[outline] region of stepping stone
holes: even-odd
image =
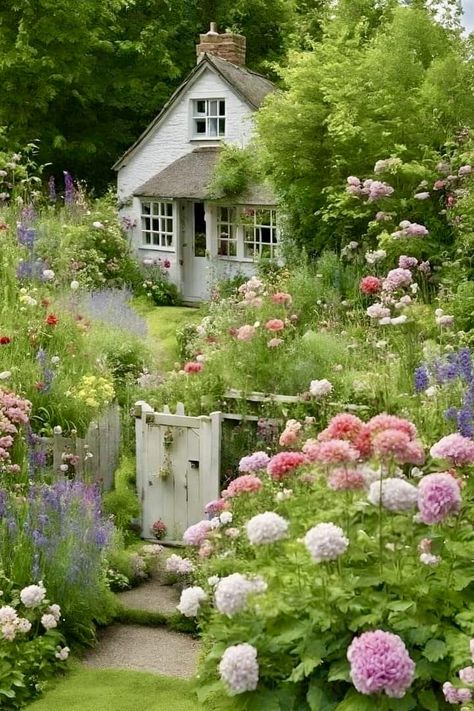
[[[124,607],[151,612],[157,612],[165,614],[172,614],[177,612],[176,607],[180,600],[180,592],[176,587],[168,585],[163,585],[158,577],[154,577],[137,587],[127,591],[117,594],[118,600]]]
[[[196,672],[200,645],[199,641],[187,635],[161,628],[114,624],[99,633],[98,645],[84,656],[83,662],[86,666],[107,669],[124,669],[150,672],[170,676],[185,678],[191,678]]]

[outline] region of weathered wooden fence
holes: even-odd
[[[84,438],[72,437],[66,437],[59,433],[55,433],[53,439],[49,441],[53,448],[53,466],[55,473],[67,476],[73,474],[75,478],[99,483],[105,490],[112,489],[114,473],[119,463],[121,440],[120,409],[116,402],[104,412],[96,422],[92,422]],[[69,465],[69,470],[63,473],[61,466]],[[75,465],[68,464],[71,456],[75,458]]]

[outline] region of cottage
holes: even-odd
[[[242,273],[249,275],[255,271],[255,262],[260,256],[275,257],[277,248],[276,199],[266,185],[252,185],[237,199],[217,201],[209,199],[208,192],[222,141],[244,147],[250,142],[253,126],[253,115],[265,98],[275,87],[268,79],[245,68],[246,38],[234,33],[217,33],[215,23],[211,23],[211,31],[201,36],[197,49],[197,65],[137,141],[119,160],[114,167],[118,172],[118,192],[121,214],[131,226],[133,244],[141,259],[150,258],[167,261],[171,280],[177,284],[185,301],[194,302],[207,298],[214,280]]]

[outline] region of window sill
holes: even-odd
[[[189,141],[193,143],[198,142],[219,142],[224,141],[226,140],[226,136],[214,137],[205,137],[193,136],[191,137],[190,137]]]
[[[143,245],[143,244],[138,247],[139,250],[141,250],[158,251],[174,253],[176,248],[172,247],[162,247],[155,245]]]

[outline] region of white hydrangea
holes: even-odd
[[[214,576],[210,576],[207,580],[208,585],[212,586],[210,587],[215,587],[218,583],[220,579],[219,576],[215,575]]]
[[[223,511],[220,515],[220,523],[224,525],[226,525],[232,522],[233,518],[232,512],[228,511]]]
[[[345,552],[349,544],[349,541],[340,527],[332,523],[319,523],[307,532],[303,540],[314,562],[330,561],[336,559]]]
[[[17,625],[17,631],[24,634],[28,633],[31,629],[32,625],[30,621],[28,619],[24,618],[19,618],[16,627]]]
[[[314,380],[310,382],[310,387],[309,389],[310,395],[316,398],[321,398],[326,396],[332,392],[333,387],[330,381],[326,379],[322,379],[320,380]]]
[[[59,605],[57,604],[53,604],[49,606],[47,611],[48,613],[53,615],[56,621],[59,621],[61,617],[61,609]]]
[[[381,502],[383,507],[392,512],[405,512],[410,510],[416,506],[418,495],[417,488],[408,482],[402,479],[396,477],[374,482],[370,485],[368,496],[368,501],[372,504],[378,506]]]
[[[210,528],[212,529],[216,529],[220,527],[221,523],[221,522],[218,516],[214,517],[210,520]]]
[[[257,649],[248,643],[244,643],[228,647],[225,651],[219,664],[219,673],[222,680],[227,685],[230,695],[235,695],[249,691],[253,691],[257,688],[259,677],[259,668],[257,658]]]
[[[215,604],[218,611],[222,614],[231,617],[242,610],[246,607],[249,594],[265,592],[267,585],[265,581],[260,577],[250,578],[240,573],[234,573],[219,580],[216,586],[215,593]]]
[[[438,565],[441,561],[441,560],[440,556],[428,553],[422,553],[419,558],[421,563],[425,565],[434,566]]]
[[[18,616],[16,610],[12,607],[8,605],[0,607],[0,626],[7,624],[16,624],[18,620]]]
[[[52,614],[43,614],[41,618],[41,623],[46,630],[49,630],[54,628],[57,627],[57,621],[54,615]]]
[[[193,586],[184,589],[181,594],[180,602],[177,608],[185,617],[197,617],[201,603],[207,599],[207,595],[201,587],[197,586]]]
[[[173,554],[166,560],[165,567],[166,572],[178,575],[184,575],[192,573],[194,570],[194,566],[191,560],[187,558],[182,558],[180,555]]]
[[[59,645],[56,649],[55,656],[58,660],[62,661],[66,661],[69,656],[70,650],[68,647],[63,647],[62,649]]]
[[[382,249],[378,249],[380,250],[370,251],[366,252],[365,257],[366,262],[371,265],[383,260],[386,256],[386,251]]]
[[[145,555],[149,555],[154,556],[158,555],[162,553],[164,549],[164,547],[159,544],[147,544],[142,547],[142,553]]]
[[[258,545],[276,542],[286,537],[288,530],[288,521],[274,512],[266,512],[256,515],[249,520],[246,525],[246,530],[247,536],[251,544]]]
[[[284,489],[276,493],[275,499],[277,502],[281,502],[291,498],[293,492],[292,489],[288,489],[284,488]]]
[[[20,598],[25,607],[29,608],[33,608],[37,607],[42,604],[46,594],[46,591],[41,580],[38,585],[31,585],[26,587],[21,590],[20,594]]]

